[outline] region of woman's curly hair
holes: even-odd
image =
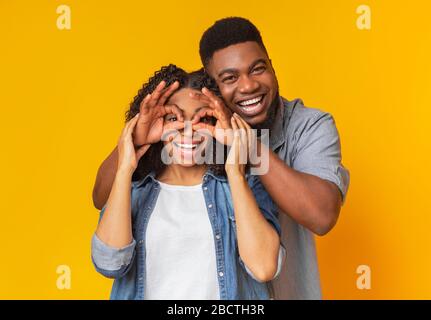
[[[153,92],[159,83],[163,80],[166,82],[166,87],[177,81],[179,82],[178,90],[185,88],[195,89],[200,91],[205,86],[220,97],[220,93],[214,80],[207,75],[203,68],[193,72],[189,73],[173,64],[169,64],[168,66],[164,66],[159,70],[143,85],[134,98],[125,114],[125,118],[126,122],[132,119],[140,110],[140,105],[145,96]],[[165,165],[162,161],[162,156],[163,142],[161,141],[150,147],[140,160],[131,180],[140,180],[153,171],[158,175],[163,171]],[[209,168],[217,175],[226,175],[223,164],[208,164]],[[213,150],[216,150],[216,142],[213,138]],[[214,159],[217,157],[214,154]],[[227,153],[225,148],[224,152]]]

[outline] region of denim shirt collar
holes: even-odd
[[[138,188],[140,187],[149,181],[152,180],[152,182],[157,182],[156,178],[155,177],[156,175],[154,171],[151,171],[150,173],[143,178],[139,180],[133,181],[132,184],[133,187]],[[227,181],[227,177],[220,175],[214,173],[212,169],[207,169],[207,170],[203,177],[203,180],[206,180],[206,176],[208,176],[214,179],[221,181]]]

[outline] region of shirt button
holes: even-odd
[[[139,277],[139,279],[137,280],[142,281],[143,279],[143,277]]]
[[[216,237],[217,241],[218,240],[221,238],[219,234],[217,234]]]
[[[211,208],[212,208],[212,204],[209,204],[208,207]]]
[[[203,188],[205,192],[206,191],[209,189],[206,187]]]
[[[223,272],[219,272],[219,276],[222,277],[224,276],[224,273]]]

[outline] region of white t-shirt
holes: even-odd
[[[170,185],[160,182],[161,189],[157,201],[149,220],[146,232],[146,274],[145,299],[150,300],[158,299],[163,300],[181,299],[186,300],[220,300],[216,266],[215,243],[202,189],[202,184],[191,186],[184,186]]]

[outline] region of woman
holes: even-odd
[[[92,260],[98,272],[110,278],[115,278],[110,299],[270,299],[270,281],[276,276],[284,258],[284,250],[280,244],[280,231],[274,205],[257,178],[246,173],[246,166],[240,163],[240,155],[248,146],[251,128],[236,115],[227,117],[217,106],[217,97],[204,87],[207,83],[204,73],[200,70],[189,74],[172,64],[159,70],[140,91],[132,103],[126,117],[127,123],[118,142],[119,161],[114,182],[108,201],[101,212],[98,226],[92,240]],[[200,157],[208,158],[208,147],[217,143],[211,135],[216,136],[217,140],[231,145],[225,163],[220,165],[196,161]],[[217,137],[215,128],[232,129],[234,134]],[[201,89],[205,97],[196,100],[192,95],[201,94]],[[142,146],[137,149],[134,144],[138,139]],[[138,121],[140,129],[135,131]]]

